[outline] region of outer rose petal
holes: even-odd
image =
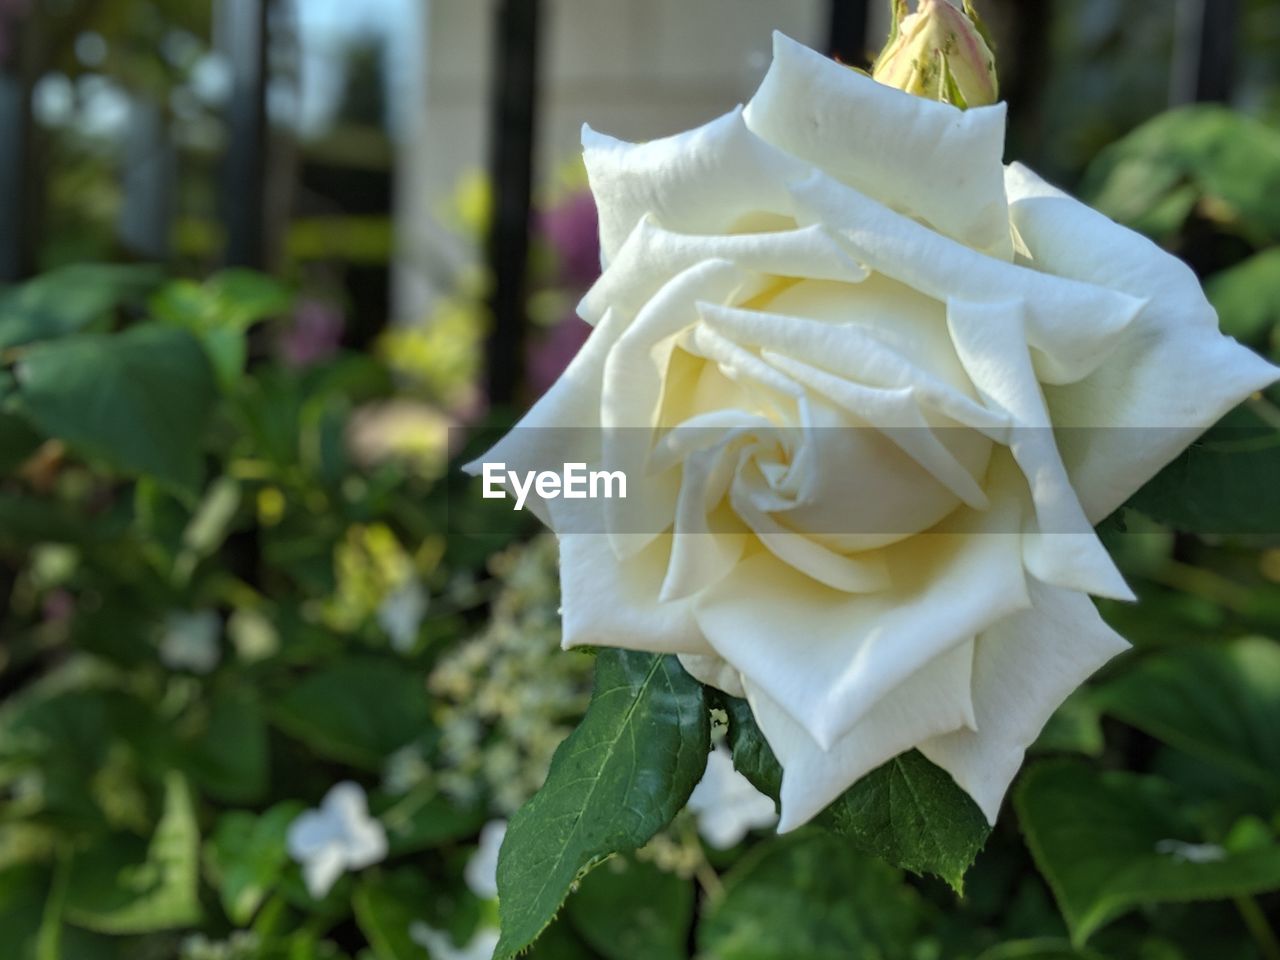
[[[479,475],[485,463],[505,463],[507,469],[519,472],[550,470],[561,473],[566,462],[598,463],[601,455],[601,436],[599,418],[605,360],[626,322],[621,316],[610,313],[600,323],[560,377],[521,419],[517,426],[485,454],[462,468],[473,476]],[[527,504],[544,523],[560,534],[573,527],[566,500],[543,501],[531,489]],[[572,502],[599,509],[600,501],[585,500]],[[582,506],[575,506],[580,527]]]
[[[1042,383],[1066,383],[1080,380],[1101,365],[1144,305],[1143,300],[1086,280],[1067,279],[988,257],[948,238],[823,174],[816,173],[790,185],[799,224],[825,224],[847,247],[852,256],[867,267],[939,301],[957,300],[991,303],[1020,298],[1027,306],[1026,337],[1034,352],[1035,371]]]
[[[949,521],[939,528],[953,532],[920,535],[884,551],[895,586],[881,593],[854,595],[829,588],[761,551],[743,560],[732,573],[698,598],[695,616],[711,647],[742,675],[748,690],[754,689],[790,717],[817,749],[829,748],[855,728],[883,701],[897,698],[897,689],[909,678],[1026,603],[1017,513],[1020,497],[1015,493],[995,498],[988,514],[967,514],[968,529]],[[1005,474],[1000,483],[1011,485],[1009,465],[992,464],[992,472]]]
[[[811,50],[780,33],[774,33],[773,64],[745,113],[747,125],[764,140],[813,164],[826,173],[875,196],[893,208],[920,217],[945,234],[1001,259],[1012,259],[1012,248],[1001,168],[1005,129],[1005,104],[962,111],[952,106],[906,94],[878,83]]]
[[[789,215],[789,199],[784,185],[802,170],[803,165],[766,144],[747,129],[739,108],[695,130],[640,144],[627,143],[583,127],[584,162],[599,211],[602,259],[606,264],[613,259],[632,230],[647,215],[667,229],[690,234],[722,234],[740,232],[738,224],[751,215],[764,214],[775,219]]]
[[[1046,387],[1045,393],[1065,464],[1089,519],[1096,523],[1115,509],[1207,428],[1248,395],[1280,379],[1280,369],[1220,333],[1216,315],[1190,268],[1150,241],[1049,186],[1028,169],[1016,163],[1006,171],[1012,219],[1037,268],[1150,299],[1099,368],[1078,383]]]
[[[1051,715],[1070,693],[1106,662],[1130,646],[1103,622],[1092,602],[1084,595],[1032,581],[1028,581],[1033,607],[1013,615],[977,638],[973,677],[973,697],[978,729],[954,731],[916,744],[927,758],[950,773],[994,825],[1004,795],[1022,763],[1024,754]]]
[[[980,304],[953,300],[948,307],[948,325],[958,352],[975,385],[993,405],[1011,415],[1015,428],[1009,440],[1012,453],[1029,483],[1036,510],[1036,527],[1027,532],[1024,554],[1029,572],[1045,581],[1068,588],[1128,601],[1135,597],[1087,522],[1060,458],[1024,332],[1025,305],[1019,301]]]
[[[867,277],[867,271],[849,256],[822,225],[766,233],[704,236],[670,232],[646,217],[636,225],[610,266],[583,298],[577,309],[585,321],[595,326],[609,309],[632,317],[672,278],[706,260],[726,260],[748,271],[786,277],[857,282]]]
[[[606,534],[578,533],[559,537],[562,593],[563,647],[602,646],[665,653],[713,654],[692,617],[691,600],[678,600],[662,603],[658,599],[670,546],[670,535],[663,535],[641,552],[624,560],[615,556]]]
[[[867,773],[925,739],[972,724],[970,692],[974,645],[965,641],[912,675],[870,709],[855,727],[828,750],[823,750],[795,720],[748,679],[745,683],[749,704],[760,728],[783,768],[780,834],[803,825]]]
[[[745,698],[746,694],[741,675],[717,655],[680,654],[678,658],[682,666],[690,676],[702,683],[716,688],[738,698]]]

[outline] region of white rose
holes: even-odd
[[[1272,366],[1224,336],[1190,269],[1146,240],[1050,187],[1022,166],[1003,167],[1004,105],[962,111],[882,86],[778,35],[771,69],[750,104],[689,133],[633,145],[584,130],[585,160],[599,208],[605,272],[579,309],[595,331],[559,382],[482,462],[503,461],[512,471],[558,470],[569,461],[628,472],[627,500],[537,501],[534,506],[561,537],[564,642],[676,653],[693,676],[745,698],[783,767],[781,831],[801,825],[867,772],[913,746],[953,776],[992,821],[1027,746],[1067,694],[1126,644],[1102,622],[1088,595],[1133,598],[1092,529],[1227,409],[1278,377]]]

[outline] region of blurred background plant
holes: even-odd
[[[555,544],[524,517],[478,507],[456,465],[562,370],[588,332],[571,308],[599,271],[594,207],[570,148],[581,120],[639,139],[703,121],[750,94],[775,25],[857,62],[882,22],[878,4],[562,0],[551,6],[541,86],[497,83],[535,45],[537,3],[311,3],[10,0],[0,6],[0,270],[0,494],[0,953],[8,960],[421,960],[487,956],[494,944],[493,868],[504,822],[534,791],[591,699],[592,657],[559,651]],[[1104,525],[1142,604],[1104,609],[1136,646],[1054,717],[959,899],[944,883],[889,866],[837,830],[769,835],[767,748],[749,784],[718,749],[689,808],[637,854],[614,857],[585,877],[531,955],[616,960],[789,958],[1275,960],[1280,858],[1280,501],[1280,416],[1274,395],[1249,401]],[[1229,333],[1280,359],[1280,135],[1277,131],[1280,3],[993,2],[982,5],[1000,39],[1013,123],[1010,151],[1188,260],[1201,275]],[[521,136],[521,96],[540,110],[541,147]],[[743,715],[721,702],[719,735],[750,737]],[[494,176],[475,173],[488,126]],[[889,827],[928,836],[927,825],[908,818]]]

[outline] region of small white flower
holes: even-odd
[[[382,790],[395,796],[402,796],[408,793],[415,787],[424,782],[431,773],[431,768],[427,763],[419,746],[415,744],[410,744],[392,753],[385,762],[382,774]]]
[[[183,670],[198,674],[207,674],[215,669],[221,658],[220,640],[221,621],[216,612],[207,610],[190,613],[178,612],[170,614],[165,622],[158,649],[161,662],[171,670]]]
[[[497,871],[499,852],[507,830],[508,824],[506,820],[494,820],[486,824],[481,831],[479,845],[467,864],[464,873],[464,878],[470,890],[478,897],[485,899],[492,899],[498,896],[497,879]]]
[[[290,856],[301,865],[308,890],[316,900],[324,897],[344,872],[358,870],[380,862],[387,855],[387,837],[383,825],[369,814],[366,794],[362,787],[352,782],[342,782],[331,788],[317,809],[304,812],[295,819],[288,829],[287,848]]]
[[[1224,848],[1215,844],[1193,844],[1174,839],[1165,839],[1156,843],[1155,850],[1158,854],[1166,855],[1180,862],[1200,864],[1215,862],[1225,859],[1227,854]]]
[[[410,926],[409,935],[413,942],[427,950],[433,960],[491,960],[499,939],[499,932],[490,928],[482,928],[476,931],[466,946],[457,948],[448,933],[436,930],[421,922],[416,922]]]
[[[728,849],[739,843],[751,829],[771,826],[778,820],[773,800],[761,793],[739,772],[734,768],[730,751],[720,743],[709,755],[705,773],[691,795],[687,807],[697,815],[699,832],[708,844],[717,849]]]
[[[418,635],[419,628],[429,606],[429,596],[418,580],[410,578],[387,595],[377,610],[377,621],[389,638],[393,649],[401,654],[411,651]]]

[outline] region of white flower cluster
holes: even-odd
[[[249,931],[235,931],[226,940],[218,941],[212,940],[204,934],[194,934],[184,939],[180,947],[179,960],[252,960],[259,955],[261,944],[258,935]]]
[[[591,662],[586,656],[561,656],[555,538],[547,536],[509,549],[491,559],[490,570],[503,584],[493,602],[491,620],[482,632],[444,657],[428,680],[430,689],[437,700],[437,721],[442,731],[442,762],[436,775],[441,788],[453,798],[467,802],[486,792],[496,810],[510,815],[541,786],[556,747],[567,736],[589,702]]]

